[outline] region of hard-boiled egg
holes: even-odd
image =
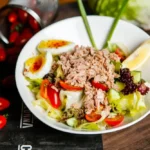
[[[75,45],[75,43],[69,41],[54,39],[52,40],[44,40],[39,43],[37,47],[38,51],[42,53],[49,51],[53,54],[51,55],[57,55],[62,53],[65,52],[72,50],[73,50],[73,49]]]
[[[52,57],[51,52],[46,52],[48,53],[38,55],[38,56],[33,57],[28,59],[25,63],[24,71],[23,72],[24,76],[28,77],[32,79],[43,78],[43,76],[49,72],[51,68],[52,64]]]

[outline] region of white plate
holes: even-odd
[[[24,63],[27,59],[35,54],[36,54],[36,47],[39,42],[44,39],[52,38],[61,39],[72,41],[76,43],[77,44],[87,46],[91,46],[89,39],[87,34],[81,17],[74,17],[76,18],[72,18],[61,21],[51,25],[48,27],[42,30],[33,37],[25,46],[22,50],[18,59],[16,69],[16,79],[17,87],[21,96],[21,97],[26,105],[33,114],[40,120],[44,123],[53,128],[66,132],[78,134],[98,134],[107,133],[123,129],[128,127],[138,122],[147,116],[150,112],[150,103],[149,99],[150,95],[149,94],[146,98],[147,110],[141,113],[137,116],[133,118],[126,118],[122,125],[121,125],[117,127],[102,131],[81,131],[75,130],[65,125],[48,118],[43,112],[32,105],[31,101],[35,100],[33,95],[27,87],[28,82],[25,79],[22,73],[24,67]],[[112,39],[112,42],[119,42],[123,43],[128,47],[131,52],[136,48],[143,42],[148,39],[149,39],[149,35],[137,27],[131,24],[124,21],[120,21],[116,29]],[[98,48],[101,48],[105,40],[113,21],[113,18],[107,17],[93,16],[89,16],[88,18],[92,31],[95,40]],[[150,82],[150,76],[146,76],[147,73],[150,71],[150,67],[146,68],[143,72],[143,76],[147,77]],[[147,67],[149,66],[148,64]]]

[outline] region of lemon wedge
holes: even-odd
[[[133,70],[135,70],[141,67],[146,61],[150,56],[150,39],[146,41],[138,48],[129,56],[122,62],[122,67],[124,68],[128,68],[132,71]]]

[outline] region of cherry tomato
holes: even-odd
[[[123,51],[119,48],[118,48],[115,50],[115,55],[116,53],[122,62],[124,59],[125,61],[126,57]]]
[[[18,11],[19,17],[19,18],[23,24],[24,23],[27,21],[28,17],[28,13],[25,11],[21,9],[19,9]]]
[[[16,22],[17,20],[17,14],[15,12],[11,12],[8,17],[9,22],[12,23]]]
[[[2,48],[0,48],[0,62],[5,61],[6,57],[6,53],[4,49]]]
[[[17,39],[15,43],[16,46],[22,46],[34,35],[30,32],[24,32],[22,33],[21,33],[19,37]]]
[[[10,75],[6,77],[2,80],[2,85],[6,88],[11,88],[15,86],[15,79],[14,75]]]
[[[68,84],[63,81],[61,81],[59,82],[61,87],[67,90],[72,91],[79,91],[83,89],[84,88],[73,86]]]
[[[92,80],[92,85],[96,88],[104,90],[102,91],[107,91],[108,89],[107,85],[102,83],[94,82],[96,81]]]
[[[19,35],[20,34],[16,31],[15,31],[11,33],[9,37],[9,41],[10,43],[14,43],[18,37]]]
[[[8,56],[17,55],[20,53],[21,49],[20,47],[15,47],[11,48],[8,48],[6,52]]]
[[[29,25],[35,30],[39,30],[39,25],[37,21],[32,17],[30,15],[29,20]]]
[[[49,101],[54,108],[59,108],[61,104],[61,102],[59,98],[59,93],[50,82],[48,79],[46,79],[42,81],[40,88],[40,95],[47,100],[49,100]]]
[[[94,122],[100,119],[101,117],[101,115],[99,114],[95,114],[97,113],[93,112],[90,114],[86,114],[85,116],[86,120],[90,122]]]
[[[6,117],[1,115],[0,116],[0,129],[1,129],[6,125],[7,121]]]
[[[10,105],[10,102],[6,99],[2,97],[0,97],[0,111],[7,109]]]
[[[123,121],[124,117],[123,115],[118,115],[113,118],[105,118],[105,120],[104,120],[108,125],[113,126],[119,125],[122,121]]]
[[[53,87],[55,86],[48,86],[47,91],[48,98],[50,101],[51,105],[55,108],[59,108],[61,105],[61,101],[59,97],[59,92],[54,88]]]
[[[11,25],[10,30],[11,32],[16,31],[20,32],[22,29],[23,25],[19,22],[15,22]]]

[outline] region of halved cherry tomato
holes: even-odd
[[[115,50],[115,55],[116,53],[122,62],[124,59],[125,61],[126,57],[123,51],[119,48],[118,48]]]
[[[47,91],[47,87],[51,84],[50,83],[48,79],[46,79],[42,81],[40,88],[40,94],[43,98],[48,99]]]
[[[10,102],[6,99],[2,97],[0,97],[0,111],[7,109],[10,105]]]
[[[29,23],[31,27],[35,30],[39,30],[39,28],[40,28],[38,23],[31,15],[29,18]]]
[[[6,117],[1,115],[0,116],[0,129],[1,129],[6,125],[7,121]]]
[[[6,57],[6,53],[4,48],[0,48],[0,62],[5,61]]]
[[[96,88],[104,90],[102,91],[107,91],[108,89],[107,85],[103,83],[99,83],[94,81],[93,79],[92,81],[92,85]]]
[[[61,87],[67,90],[72,91],[79,91],[83,89],[84,88],[73,86],[68,84],[63,81],[61,81],[59,82]]]
[[[16,31],[20,32],[22,29],[23,25],[19,22],[15,22],[11,25],[10,30],[11,32]]]
[[[54,108],[59,108],[61,104],[61,102],[59,98],[59,92],[55,90],[55,89],[48,79],[46,79],[42,81],[40,89],[40,95],[47,100],[49,100],[49,101]]]
[[[16,22],[17,20],[17,14],[15,12],[11,12],[8,17],[9,22],[12,23]]]
[[[14,43],[18,37],[19,35],[20,34],[16,31],[15,31],[11,33],[9,37],[9,41],[10,43]]]
[[[85,116],[86,120],[90,122],[94,122],[100,119],[101,117],[101,115],[99,114],[95,114],[97,113],[93,112],[90,114],[86,114]]]
[[[28,17],[28,13],[25,11],[21,9],[18,10],[19,18],[23,24],[24,23],[26,22]]]
[[[124,117],[123,115],[118,115],[113,118],[105,118],[105,121],[108,125],[113,126],[119,125],[122,121],[123,121]]]
[[[59,108],[61,105],[61,101],[59,97],[59,92],[54,88],[52,87],[54,86],[48,86],[47,90],[48,98],[50,101],[51,105],[55,108]]]

